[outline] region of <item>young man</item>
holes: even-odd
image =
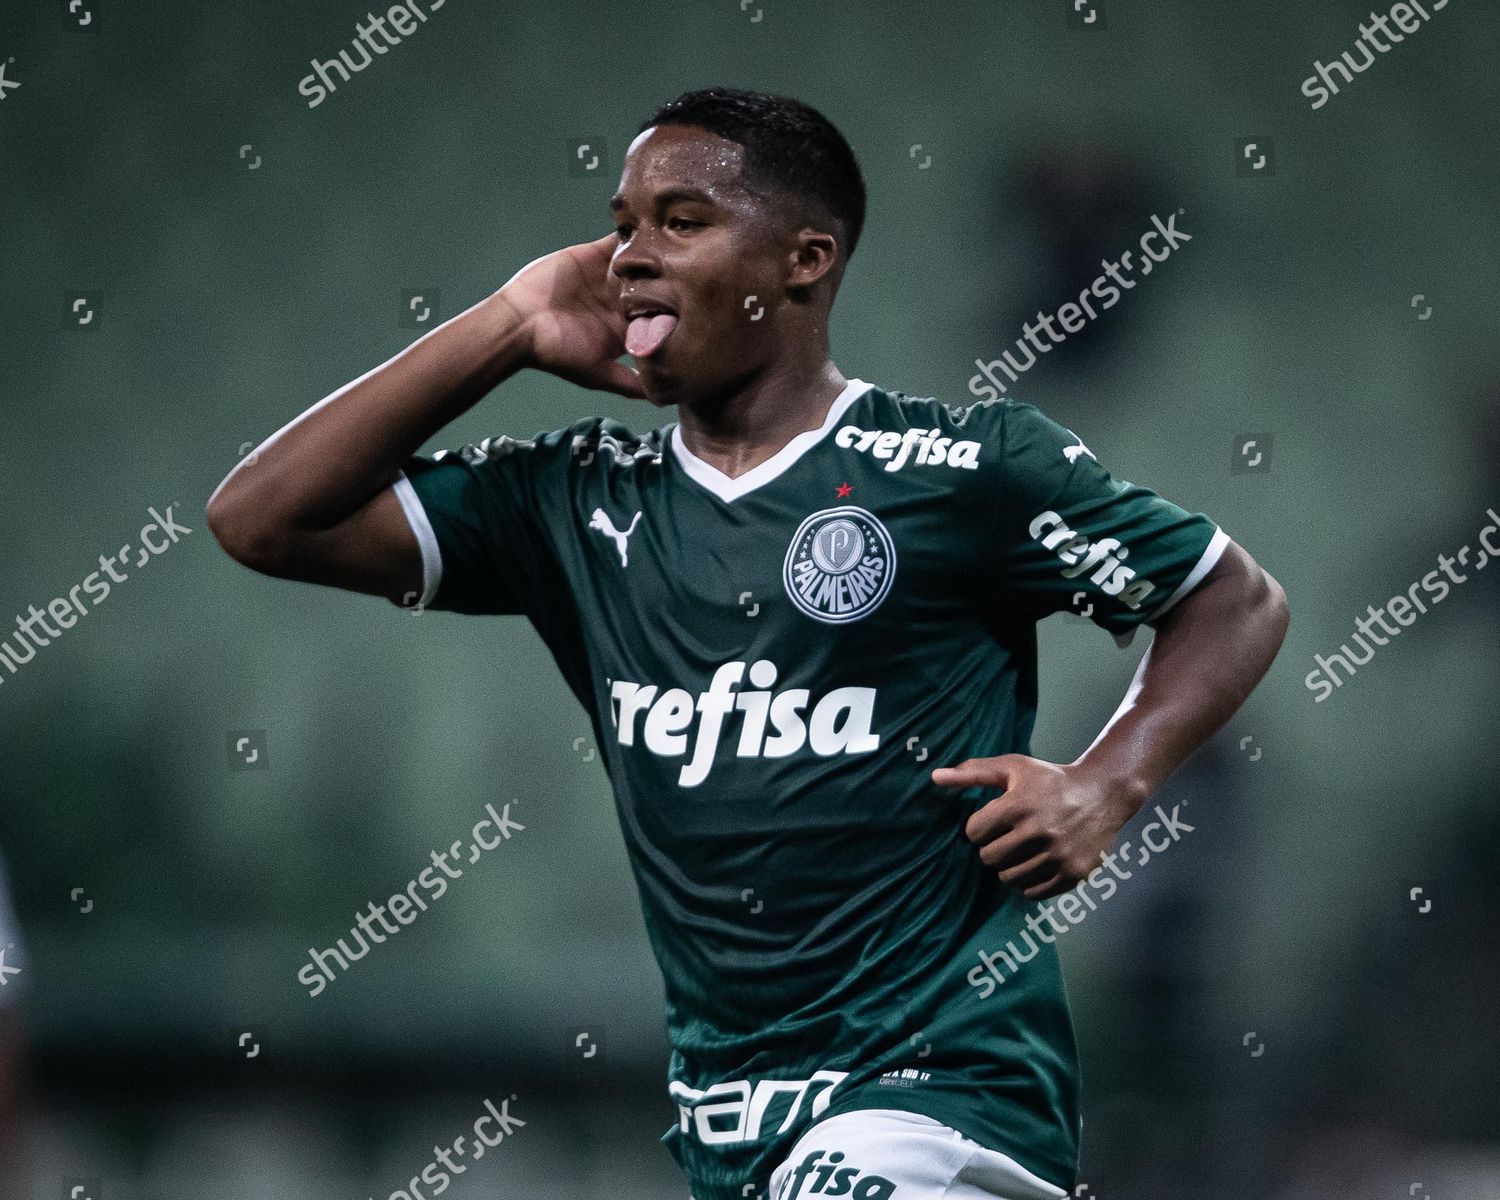
[[[1225,723],[1269,667],[1288,623],[1282,589],[1211,521],[1110,475],[1078,437],[1025,403],[950,405],[846,379],[828,357],[828,311],[864,220],[864,183],[848,143],[818,112],[787,98],[715,88],[678,97],[647,120],[626,156],[610,235],[537,258],[486,299],[306,411],[232,472],[208,504],[209,527],[233,558],[266,573],[463,613],[527,615],[590,716],[610,779],[667,998],[675,1124],[663,1138],[700,1199],[1061,1197],[1075,1182],[1079,1070],[1052,937],[998,985],[984,971],[1045,900],[1099,872],[1121,826],[1188,755]],[[1068,765],[1027,757],[1037,698],[1035,622],[1071,607],[1125,641],[1144,623],[1157,632],[1125,703],[1093,746]],[[678,421],[639,435],[607,417],[420,458],[419,446],[523,367],[677,409]]]

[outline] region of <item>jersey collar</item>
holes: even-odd
[[[670,440],[674,457],[690,478],[723,501],[730,502],[776,479],[811,449],[833,428],[856,399],[872,388],[872,384],[851,378],[831,405],[821,426],[796,435],[771,457],[739,476],[730,477],[692,453],[683,442],[679,422],[671,427]]]

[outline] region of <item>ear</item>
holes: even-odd
[[[810,288],[830,273],[834,268],[839,259],[839,248],[836,238],[829,233],[805,226],[795,237],[789,254],[786,286],[788,290]]]

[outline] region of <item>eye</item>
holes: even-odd
[[[614,232],[619,236],[622,241],[627,239],[632,228],[627,224],[623,224],[616,227]]]
[[[668,226],[696,227],[704,225],[706,222],[697,221],[679,217],[669,219]]]

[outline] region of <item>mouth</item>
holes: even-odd
[[[628,323],[625,338],[626,351],[637,359],[647,358],[658,352],[680,320],[678,314],[667,306],[644,302],[637,302],[626,309],[625,313]]]

